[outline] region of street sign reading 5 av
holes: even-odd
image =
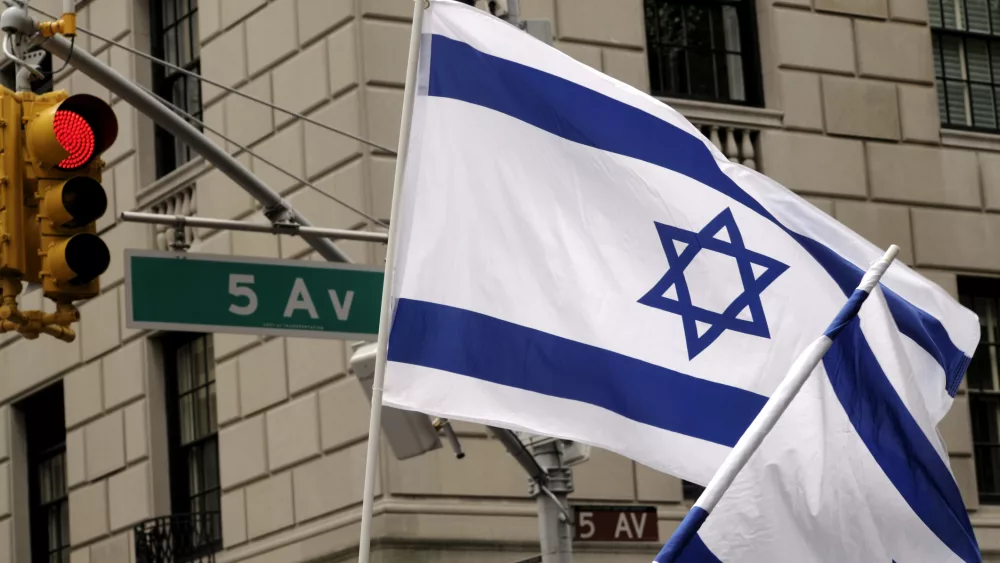
[[[383,278],[382,270],[364,266],[295,260],[271,260],[173,252],[127,250],[125,254],[127,327],[186,331],[243,333],[371,340],[377,337]]]
[[[593,506],[577,505],[573,507],[575,516],[574,541],[612,541],[617,542],[658,541],[658,522],[656,508],[651,506]]]

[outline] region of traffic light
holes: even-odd
[[[99,156],[112,145],[117,135],[117,121],[111,107],[101,99],[86,94],[68,95],[64,90],[40,95],[21,93],[25,167],[23,183],[25,192],[31,194],[26,214],[38,228],[25,230],[26,246],[36,252],[26,252],[25,278],[41,283],[44,295],[58,304],[70,304],[74,301],[96,296],[100,291],[99,277],[110,264],[110,250],[97,234],[95,221],[106,213],[108,199],[101,182],[101,171],[104,165]]]

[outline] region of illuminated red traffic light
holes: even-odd
[[[95,150],[95,135],[91,126],[85,118],[77,113],[72,111],[60,109],[54,114],[53,127],[56,138],[69,155],[58,164],[60,169],[72,170],[86,165],[91,159]]]

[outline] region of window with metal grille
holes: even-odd
[[[194,73],[200,73],[200,51],[197,0],[150,0],[151,34],[151,47],[153,55]],[[184,111],[200,119],[202,115],[201,87],[197,80],[181,72],[153,63],[153,82],[154,92]],[[191,148],[157,125],[155,137],[157,177],[161,177],[193,158],[194,154]]]
[[[981,327],[981,339],[966,374],[975,462],[980,501],[989,504],[1000,504],[1000,358],[998,354],[998,327],[1000,323],[1000,280],[985,278],[971,278],[961,277],[959,281],[960,302],[978,314]]]
[[[929,10],[932,29],[934,65],[941,123],[947,126],[992,131],[1000,130],[998,103],[1000,99],[1000,0],[929,0]]]
[[[733,104],[762,105],[762,98],[754,6],[753,0],[645,0],[645,22],[651,90],[657,96],[686,98]]]
[[[34,394],[18,406],[23,414],[27,443],[31,558],[32,563],[68,563],[70,549],[67,485],[66,480],[66,439],[63,388],[60,382]]]
[[[218,544],[221,548],[220,495],[215,375],[211,335],[177,334],[164,339],[164,350],[169,429],[172,512],[177,515],[182,514],[206,515],[201,520],[209,529],[200,531],[201,541]]]

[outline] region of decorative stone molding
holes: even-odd
[[[678,111],[699,128],[704,135],[732,161],[756,170],[759,169],[757,157],[759,153],[757,143],[759,130],[769,128],[781,128],[783,114],[779,111],[770,109],[669,98],[659,98]]]

